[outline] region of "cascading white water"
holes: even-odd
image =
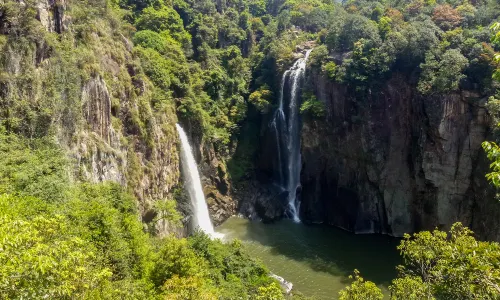
[[[193,228],[201,230],[212,237],[216,237],[213,226],[211,222],[207,205],[202,188],[201,182],[195,159],[194,158],[190,144],[186,134],[183,129],[179,124],[175,124],[181,141],[181,164],[184,177],[185,185],[189,195],[193,209]]]
[[[298,59],[291,68],[284,73],[281,84],[281,91],[279,101],[279,106],[271,123],[271,127],[275,130],[276,136],[279,174],[278,182],[282,189],[288,191],[288,211],[290,215],[296,222],[300,222],[298,209],[300,204],[296,196],[297,189],[300,185],[301,158],[300,151],[300,127],[299,118],[300,96],[300,90],[306,67],[307,61],[312,50],[308,50],[303,58]],[[285,95],[288,95],[288,105],[286,109],[284,107]],[[291,87],[290,94],[286,94],[286,87]]]

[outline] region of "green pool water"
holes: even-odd
[[[246,250],[254,257],[259,259],[267,265],[270,271],[293,283],[295,289],[307,296],[313,296],[317,299],[337,299],[339,291],[351,282],[348,278],[354,269],[358,269],[365,279],[375,282],[387,295],[387,287],[397,274],[395,267],[401,262],[396,248],[400,240],[382,235],[356,235],[330,226],[297,224],[290,220],[284,220],[271,224],[267,224],[236,217],[232,217],[215,230],[225,235],[225,239],[232,239],[236,238],[242,241]]]

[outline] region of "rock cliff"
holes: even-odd
[[[303,162],[301,178],[302,190],[301,216],[304,222],[324,222],[358,233],[384,233],[396,236],[425,229],[447,228],[457,220],[471,226],[481,237],[496,239],[500,237],[498,229],[488,225],[499,216],[499,208],[484,177],[487,170],[487,163],[480,145],[488,136],[488,116],[484,104],[485,100],[478,95],[465,91],[445,95],[421,96],[403,75],[395,74],[378,92],[370,92],[364,100],[357,100],[346,87],[332,82],[313,71],[309,76],[309,83],[320,101],[324,103],[327,113],[324,119],[304,119],[302,131],[302,152]]]
[[[73,166],[69,171],[73,179],[92,182],[115,181],[125,186],[137,196],[139,211],[146,220],[151,213],[154,201],[168,197],[172,189],[179,184],[180,176],[178,165],[176,122],[177,118],[174,104],[165,103],[160,106],[154,88],[144,74],[130,42],[121,33],[118,21],[104,11],[95,11],[103,15],[92,15],[87,18],[72,18],[81,4],[55,0],[42,0],[33,2],[19,1],[17,20],[0,21],[0,33],[9,36],[0,42],[2,50],[0,80],[0,117],[8,130],[30,137],[52,136],[65,149]],[[100,28],[85,27],[83,22],[98,18]],[[81,37],[85,35],[85,43],[76,43]],[[17,36],[16,31],[23,32],[22,36]],[[168,230],[164,225],[159,231]]]

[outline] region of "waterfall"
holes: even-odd
[[[181,141],[181,163],[185,184],[185,188],[187,189],[193,209],[193,228],[201,230],[212,237],[216,236],[213,226],[211,222],[207,205],[202,188],[201,182],[195,159],[194,158],[190,144],[186,134],[183,129],[179,124],[175,124]]]
[[[296,196],[296,192],[300,185],[301,158],[300,149],[300,124],[299,120],[300,98],[301,87],[305,72],[307,60],[312,50],[308,50],[303,58],[298,59],[291,68],[284,73],[281,82],[281,89],[279,101],[279,106],[274,115],[270,125],[275,132],[276,142],[278,177],[276,182],[284,191],[288,191],[288,205],[287,214],[297,222],[300,222],[299,215],[299,211],[300,203]]]

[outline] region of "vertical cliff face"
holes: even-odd
[[[496,228],[487,228],[486,223],[495,218],[499,208],[490,204],[495,201],[488,193],[488,184],[484,177],[486,171],[484,154],[481,148],[481,142],[487,139],[488,121],[483,99],[473,93],[465,92],[423,97],[411,86],[406,78],[396,74],[378,91],[370,93],[365,100],[359,101],[343,86],[334,83],[317,74],[311,74],[310,80],[316,95],[325,105],[328,116],[323,120],[304,120],[302,135],[303,168],[301,182],[303,187],[301,212],[303,220],[310,222],[324,222],[359,233],[384,233],[400,236],[404,233],[437,227],[446,228],[457,221],[470,225],[484,236],[499,238]]]
[[[171,188],[179,182],[179,162],[177,150],[177,138],[173,127],[177,119],[174,111],[155,112],[147,103],[136,103],[139,99],[129,98],[125,93],[120,100],[120,107],[114,111],[111,106],[111,96],[107,88],[107,83],[100,77],[90,79],[83,85],[81,98],[82,116],[81,126],[77,127],[74,137],[66,145],[75,161],[78,179],[92,182],[114,181],[130,187],[141,201],[139,206],[144,214],[151,208],[154,200],[167,198]],[[143,124],[145,132],[141,132],[141,128],[137,126]],[[135,113],[140,120],[132,120]],[[142,120],[147,121],[145,125]]]
[[[52,137],[64,148],[71,163],[70,173],[73,180],[91,182],[115,181],[124,186],[137,197],[139,210],[145,222],[151,221],[154,217],[153,203],[157,200],[174,197],[173,188],[182,188],[179,167],[178,136],[174,125],[178,122],[175,99],[170,91],[154,86],[145,73],[140,55],[134,45],[124,36],[130,36],[129,29],[116,10],[99,1],[90,7],[83,1],[68,2],[63,0],[38,0],[30,2],[20,1],[9,10],[0,8],[0,99],[0,128],[29,138]],[[234,203],[231,197],[229,180],[222,155],[215,150],[213,145],[204,141],[202,133],[189,126],[190,120],[181,120],[190,135],[190,139],[196,149],[197,160],[203,173],[204,190],[216,224],[220,223],[234,212]],[[188,200],[180,205],[183,213],[189,213]],[[162,233],[168,231],[168,224],[163,224],[159,229]]]
[[[179,184],[179,168],[175,125],[177,118],[173,102],[165,101],[160,104],[154,88],[142,71],[139,60],[134,53],[132,44],[121,33],[120,21],[109,11],[101,7],[81,9],[81,3],[67,3],[63,1],[42,0],[34,2],[19,2],[15,18],[0,20],[0,103],[0,125],[11,131],[31,138],[49,136],[54,137],[66,151],[73,166],[71,173],[73,179],[93,182],[114,181],[128,187],[139,199],[138,207],[146,221],[155,200],[167,198],[172,188]],[[100,26],[91,26],[84,22],[91,22]],[[163,232],[169,224],[163,224]],[[82,18],[82,12],[89,13]]]

